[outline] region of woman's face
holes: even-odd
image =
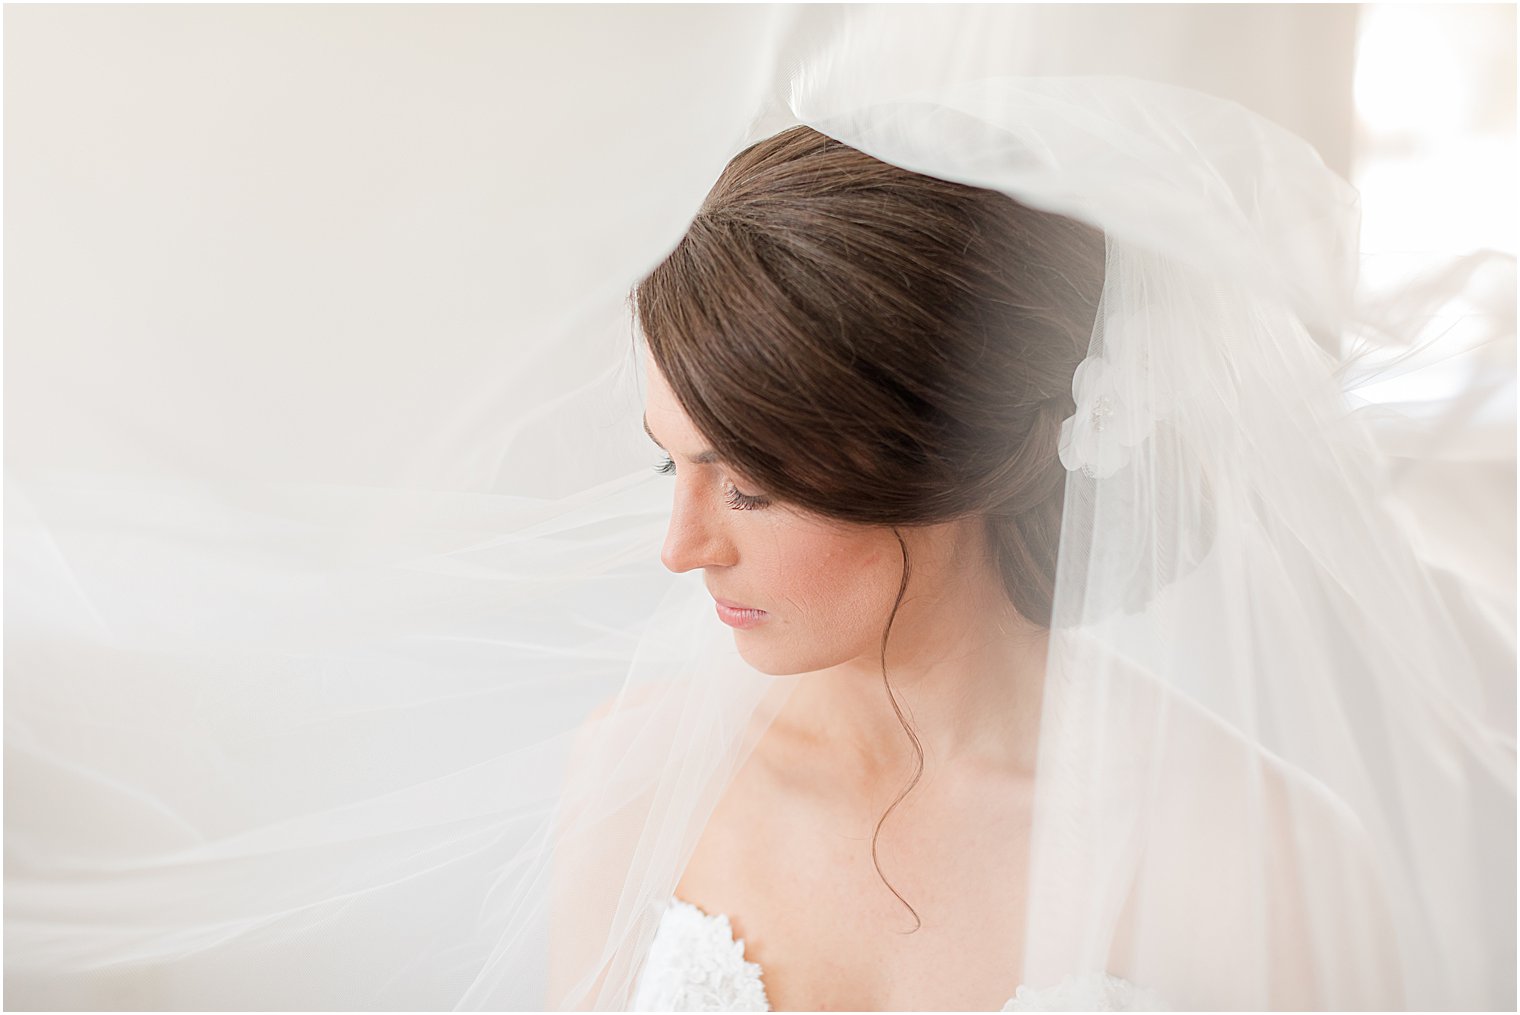
[[[808,673],[859,658],[878,659],[881,636],[896,597],[901,577],[901,551],[890,529],[836,523],[772,501],[731,466],[706,455],[707,441],[691,422],[648,353],[644,363],[649,381],[645,412],[645,426],[673,464],[674,499],[661,559],[673,573],[701,569],[718,618],[734,627],[737,647],[745,660],[759,671],[774,675]]]

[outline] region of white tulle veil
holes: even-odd
[[[745,145],[799,122],[902,168],[983,187],[1102,228],[1108,244],[1102,303],[1059,451],[1068,476],[1039,748],[1022,981],[1035,988],[1111,971],[1181,1008],[1513,1008],[1515,1001],[1514,594],[1460,550],[1465,519],[1405,493],[1406,478],[1457,456],[1470,417],[1458,399],[1417,418],[1355,397],[1368,365],[1406,354],[1417,313],[1357,302],[1358,196],[1305,141],[1230,101],[1138,77],[1020,75],[1016,14],[961,10],[633,10],[509,12],[471,44],[519,62],[524,88],[567,53],[606,72],[605,104],[495,97],[441,116],[396,104],[386,152],[417,174],[402,148],[430,143],[461,159],[432,172],[497,175],[516,230],[453,250],[387,248],[387,229],[416,240],[419,219],[471,215],[442,195],[375,225],[368,260],[323,284],[324,250],[412,178],[326,178],[317,155],[346,143],[326,108],[271,127],[251,105],[220,140],[299,139],[306,152],[256,160],[249,193],[301,195],[233,221],[260,248],[164,256],[153,239],[215,235],[170,222],[107,251],[71,244],[49,221],[93,222],[112,241],[150,224],[129,208],[182,208],[180,136],[117,170],[121,190],[81,182],[72,220],[49,185],[112,121],[75,93],[11,118],[7,138],[54,156],[12,174],[13,193],[54,196],[16,209],[8,329],[6,559],[6,990],[22,1007],[626,1009],[661,913],[714,807],[800,679],[757,674],[740,659],[696,575],[669,576],[657,559],[670,494],[648,470],[627,292],[671,247],[725,161]],[[280,37],[275,12],[154,14],[118,98],[127,110],[170,95],[188,124]],[[364,28],[335,10],[306,13],[296,70],[315,75],[326,43],[363,36],[337,99],[454,71],[415,43],[417,11],[371,12]],[[198,279],[231,279],[224,321],[134,303],[105,265],[139,283],[154,262],[220,261]],[[1487,354],[1513,355],[1513,261],[1489,258],[1433,289],[1486,327]],[[397,323],[384,282],[453,268],[477,301]],[[182,53],[174,33],[194,25],[234,56],[201,98],[150,56]],[[13,24],[109,62],[117,12]],[[509,103],[496,146],[458,140]],[[652,20],[661,48],[629,53],[622,34]],[[237,184],[206,184],[205,206],[223,215]],[[1513,441],[1492,467],[1513,478]],[[289,171],[306,187],[265,185]]]

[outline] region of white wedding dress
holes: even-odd
[[[735,940],[727,914],[708,914],[690,903],[672,896],[666,907],[635,989],[632,1011],[771,1011],[762,980],[762,966],[744,958],[744,941]],[[1097,1011],[1168,1010],[1159,997],[1120,978],[1108,974],[1083,978],[1071,977],[1053,987],[1038,989],[1021,986],[999,1011]]]

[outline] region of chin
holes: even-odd
[[[734,635],[736,646],[741,657],[751,668],[765,675],[779,677],[806,674],[830,667],[844,661],[845,657],[835,658],[827,653],[798,651],[795,644],[784,648],[765,644],[762,639],[747,636],[748,632],[736,631]]]

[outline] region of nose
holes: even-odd
[[[688,484],[678,477],[667,534],[661,550],[661,561],[671,572],[682,573],[698,568],[729,566],[736,562],[736,548],[727,530],[726,518],[718,513],[729,509],[695,482]]]

